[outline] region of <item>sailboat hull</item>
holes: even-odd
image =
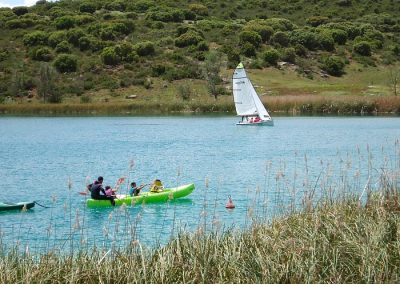
[[[261,120],[263,121],[253,122],[245,121],[241,121],[235,124],[238,125],[243,125],[260,126],[273,126],[274,124],[273,120]]]

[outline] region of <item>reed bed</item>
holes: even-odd
[[[155,114],[188,113],[234,113],[235,109],[232,98],[227,96],[221,96],[218,100],[210,99],[193,99],[192,101],[176,100],[156,101],[114,102],[112,101],[100,103],[63,103],[59,104],[25,103],[0,104],[0,114],[17,115],[132,115]],[[400,114],[400,97],[396,96],[338,96],[302,95],[288,95],[284,96],[264,96],[262,99],[272,113],[295,114],[330,114],[337,115],[360,114],[385,114],[389,113],[396,114]]]
[[[211,227],[205,218],[200,220],[196,230],[190,231],[173,228],[179,232],[165,245],[148,248],[135,238],[136,223],[123,206],[113,212],[131,232],[127,247],[88,247],[72,248],[68,253],[51,250],[39,253],[32,253],[27,249],[4,249],[0,235],[0,283],[217,283],[305,283],[344,283],[399,283],[400,279],[400,187],[400,142],[396,141],[395,150],[386,152],[382,149],[383,162],[377,167],[373,166],[373,156],[368,148],[365,162],[362,152],[358,151],[358,161],[340,155],[339,176],[333,176],[330,163],[320,165],[325,175],[313,179],[309,172],[306,156],[303,165],[296,167],[291,181],[283,166],[274,177],[270,163],[266,165],[266,188],[258,190],[258,198],[272,199],[279,210],[257,212],[254,204],[249,204],[248,211],[251,225],[245,230],[236,228],[220,228],[213,222]],[[204,211],[208,211],[212,220],[217,219],[211,203],[204,199]],[[266,190],[274,180],[276,184],[275,194]],[[361,175],[368,176],[366,185],[360,182]],[[367,163],[364,172],[360,173],[362,163]],[[302,183],[299,175],[302,170],[304,174]],[[358,164],[359,168],[351,168],[351,164]],[[317,185],[321,193],[315,193]],[[69,213],[71,224],[74,218]],[[206,190],[210,187],[206,179]]]

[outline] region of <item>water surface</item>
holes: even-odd
[[[134,238],[145,244],[152,245],[158,241],[165,242],[180,226],[194,232],[206,218],[208,226],[228,227],[232,226],[245,227],[255,215],[274,215],[277,211],[274,205],[285,203],[286,198],[296,196],[299,205],[305,190],[313,189],[321,191],[325,184],[333,184],[337,187],[348,187],[356,191],[362,191],[368,174],[368,160],[372,160],[376,169],[388,166],[394,167],[397,159],[395,145],[396,140],[400,138],[400,117],[335,117],[331,118],[311,117],[276,117],[274,127],[235,126],[236,119],[231,117],[183,117],[142,117],[32,118],[0,117],[0,175],[2,182],[3,201],[36,201],[51,208],[36,207],[28,212],[0,212],[0,229],[4,243],[28,245],[32,251],[90,245],[124,244],[131,239],[132,232],[127,230],[135,230]],[[87,183],[92,182],[99,174],[105,177],[105,183],[113,186],[119,177],[125,176],[127,180],[147,183],[156,178],[160,178],[165,186],[174,186],[193,182],[197,187],[191,196],[178,202],[165,204],[136,206],[125,211],[118,209],[88,209],[85,205],[85,196],[79,195]],[[225,210],[225,204],[230,194],[236,206],[234,210]],[[120,191],[126,192],[126,183]]]

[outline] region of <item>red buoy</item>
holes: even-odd
[[[231,198],[231,196],[228,197],[228,203],[227,201],[226,207],[227,209],[231,209],[235,208],[235,206]]]

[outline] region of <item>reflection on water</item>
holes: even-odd
[[[0,212],[0,228],[4,245],[28,245],[33,252],[54,249],[68,250],[74,248],[89,249],[93,246],[125,246],[133,240],[149,245],[166,242],[182,228],[190,232],[248,226],[254,219],[268,219],[324,197],[335,198],[346,192],[358,192],[359,196],[365,189],[379,186],[379,174],[386,169],[399,169],[399,145],[395,145],[400,136],[400,118],[334,118],[282,117],[276,118],[274,127],[244,127],[235,125],[236,119],[229,117],[97,117],[93,118],[0,118],[0,171],[5,201],[36,201],[52,208],[37,207],[27,212]],[[130,182],[147,183],[156,178],[161,179],[164,185],[170,187],[195,182],[196,190],[188,197],[163,204],[138,204],[133,207],[90,209],[85,206],[85,196],[79,195],[87,183],[92,181],[99,175],[105,176],[105,184],[113,186],[121,175],[127,178],[119,193],[126,193]],[[224,208],[230,194],[237,208],[231,210]],[[69,179],[73,187],[68,188]]]

